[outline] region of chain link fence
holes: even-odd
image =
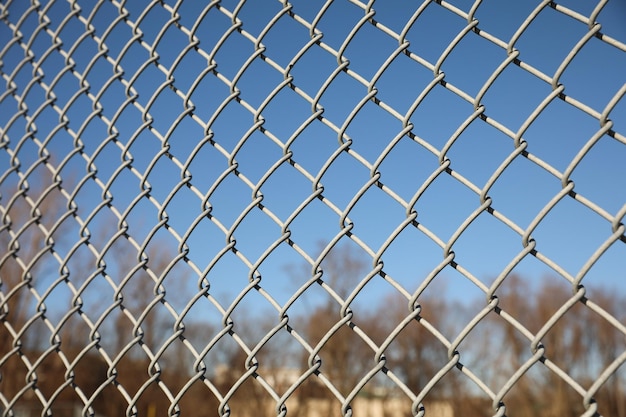
[[[625,170],[626,10],[622,1],[564,2],[425,1],[421,2],[301,1],[16,1],[0,1],[0,350],[0,408],[3,416],[250,416],[254,415],[433,416],[626,416]]]

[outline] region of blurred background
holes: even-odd
[[[15,415],[225,415],[280,414],[285,404],[289,415],[343,415],[349,403],[356,415],[491,415],[532,416],[626,415],[626,251],[623,218],[626,213],[626,104],[626,5],[622,3],[455,1],[422,2],[295,1],[289,2],[242,1],[0,2],[0,136],[0,408]]]

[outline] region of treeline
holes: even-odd
[[[290,416],[342,415],[341,405],[335,394],[347,397],[379,363],[375,348],[387,343],[383,353],[384,368],[363,386],[355,400],[376,402],[386,416],[411,415],[411,401],[393,379],[398,379],[405,388],[418,395],[443,368],[451,368],[430,390],[424,400],[425,412],[445,405],[446,416],[492,416],[495,412],[493,401],[463,371],[469,371],[496,394],[533,356],[533,342],[504,317],[511,317],[535,336],[573,294],[565,286],[548,283],[532,289],[521,277],[511,276],[496,308],[485,317],[456,349],[460,362],[450,365],[449,349],[431,330],[452,341],[476,312],[464,305],[437,298],[419,300],[419,314],[407,322],[410,311],[406,298],[391,295],[380,305],[354,312],[352,319],[339,327],[340,307],[332,302],[317,305],[311,312],[294,318],[252,356],[242,345],[253,349],[277,324],[276,316],[253,317],[241,312],[229,333],[220,321],[191,321],[176,338],[173,319],[158,315],[137,327],[125,314],[125,306],[111,310],[108,320],[94,331],[83,323],[79,313],[72,316],[52,339],[42,320],[15,322],[10,309],[3,317],[0,339],[0,393],[31,416],[40,415],[49,400],[53,416],[72,416],[67,405],[90,403],[97,416],[135,415],[153,417],[179,413],[183,416],[234,416],[277,415],[276,400],[270,389],[280,398],[300,377],[314,367],[312,374],[294,390],[285,404]],[[539,341],[543,353],[534,365],[514,383],[502,400],[507,416],[575,417],[585,413],[583,396],[576,389],[589,389],[608,366],[624,353],[624,333],[601,315],[590,309],[583,301],[575,303]],[[592,396],[600,415],[622,417],[626,415],[626,377],[622,366]],[[624,323],[624,296],[600,290],[593,292],[593,301]],[[201,351],[222,332],[224,336],[207,353]],[[309,349],[305,348],[295,338],[301,337]],[[229,399],[220,406],[220,399],[228,395]],[[147,304],[134,308],[146,310]]]
[[[286,392],[287,416],[342,416],[340,397],[347,397],[361,387],[352,404],[355,416],[369,407],[368,415],[395,416],[412,415],[410,393],[425,393],[423,404],[426,416],[491,416],[503,405],[509,417],[573,417],[585,414],[585,390],[595,389],[588,407],[597,407],[598,415],[626,417],[626,365],[618,363],[626,350],[626,296],[594,287],[565,311],[561,310],[575,294],[563,278],[547,277],[540,286],[531,286],[522,276],[510,276],[496,293],[499,301],[455,347],[450,346],[486,305],[486,300],[453,301],[432,291],[419,296],[415,305],[397,291],[376,305],[355,304],[344,311],[335,299],[312,300],[309,309],[282,322],[275,310],[263,315],[238,306],[229,317],[191,315],[182,321],[176,320],[183,306],[196,295],[189,271],[171,266],[177,252],[156,240],[142,257],[122,234],[108,247],[116,227],[90,239],[100,258],[84,244],[64,247],[66,209],[54,202],[62,200],[55,187],[42,188],[37,197],[37,211],[25,196],[3,206],[0,236],[0,411],[26,416],[47,415],[72,417],[87,402],[96,416],[239,416],[278,415],[277,404]],[[323,262],[323,281],[343,300],[367,271],[367,267],[352,251],[340,247]],[[209,305],[204,311],[212,311],[209,286],[197,302]],[[495,407],[492,398],[506,385],[512,386]],[[595,385],[606,369],[617,368],[599,387]],[[310,274],[310,267],[294,267],[289,274]],[[515,374],[533,360],[534,364],[522,375]],[[45,306],[48,299],[56,300],[54,306]],[[380,370],[369,380],[370,373],[379,366]],[[275,336],[262,343],[269,332]]]

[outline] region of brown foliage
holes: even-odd
[[[214,387],[222,396],[238,385],[228,402],[231,415],[275,415],[273,394],[262,384],[268,381],[277,395],[283,395],[297,377],[309,369],[310,348],[316,351],[322,366],[299,387],[287,403],[290,416],[307,416],[311,403],[324,408],[330,415],[339,413],[340,403],[322,379],[326,378],[343,397],[349,395],[377,363],[376,347],[392,338],[385,352],[385,368],[359,394],[383,401],[405,396],[384,373],[391,372],[411,391],[418,395],[449,362],[447,347],[428,327],[440,330],[453,327],[451,311],[465,308],[442,297],[419,296],[419,313],[404,326],[400,324],[413,312],[404,296],[391,294],[379,305],[343,313],[339,298],[345,300],[368,268],[352,250],[339,246],[322,262],[323,282],[336,292],[290,323],[306,341],[309,349],[300,346],[286,331],[260,349],[253,361],[260,367],[244,378],[250,368],[248,351],[232,341],[232,333],[223,336],[227,342],[203,359],[208,368],[204,373],[192,368],[192,358],[181,339],[194,337],[194,332],[214,334],[223,324],[205,323],[201,330],[188,326],[180,340],[170,340],[174,319],[160,301],[162,285],[168,289],[168,299],[188,300],[184,273],[166,272],[177,254],[165,244],[153,244],[145,259],[122,237],[108,248],[106,273],[111,281],[93,279],[92,284],[101,295],[97,304],[73,305],[57,314],[39,300],[49,286],[62,288],[69,279],[51,271],[47,265],[59,265],[53,251],[62,249],[61,227],[53,219],[63,217],[64,203],[53,184],[43,182],[41,189],[20,192],[2,215],[0,273],[2,280],[0,306],[0,390],[4,397],[41,414],[47,406],[55,416],[72,415],[68,404],[83,407],[85,398],[97,414],[108,416],[131,414],[154,417],[177,411],[171,399],[182,393],[177,406],[183,416],[217,415],[220,401]],[[535,289],[518,276],[509,276],[497,293],[499,305],[472,333],[480,336],[458,346],[462,363],[476,372],[495,392],[533,356],[531,335],[545,332],[538,345],[545,353],[513,386],[503,399],[508,416],[578,416],[585,412],[582,396],[570,385],[570,378],[586,390],[626,349],[623,331],[610,322],[603,310],[623,324],[625,296],[596,288],[580,299],[548,329],[547,324],[576,293],[562,278],[548,277]],[[453,368],[429,391],[426,400],[450,403],[456,415],[481,416],[494,414],[490,399],[461,372],[462,365]],[[626,381],[623,366],[600,387],[594,398],[602,415],[626,417]],[[252,326],[238,321],[236,331],[250,349],[277,323],[273,322]],[[165,352],[154,365],[152,355],[163,347]],[[80,261],[94,269],[95,257]],[[120,305],[112,295],[116,290],[124,300]],[[193,376],[199,376],[191,387],[184,386]],[[76,285],[86,282],[87,276],[76,280]],[[203,344],[214,336],[202,336]]]

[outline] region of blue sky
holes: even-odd
[[[76,152],[62,171],[63,177],[80,179],[96,166],[99,183],[89,179],[75,194],[80,216],[85,220],[102,201],[103,186],[108,183],[114,206],[122,213],[142,193],[141,176],[150,183],[152,200],[142,196],[126,218],[131,233],[140,245],[161,219],[158,211],[184,177],[181,166],[187,164],[190,182],[201,197],[183,185],[165,206],[168,227],[157,230],[155,237],[175,248],[192,224],[198,224],[188,237],[189,259],[203,271],[227,244],[225,233],[253,201],[253,188],[284,154],[288,140],[312,115],[311,103],[301,95],[319,98],[324,120],[315,119],[291,143],[292,160],[300,170],[285,161],[260,187],[263,206],[283,222],[313,193],[312,177],[324,187],[323,200],[315,199],[290,223],[291,239],[312,257],[317,254],[317,243],[334,239],[341,232],[341,213],[371,178],[371,168],[403,128],[397,114],[404,116],[434,77],[432,67],[468,21],[433,2],[405,33],[412,56],[399,54],[375,82],[376,97],[383,105],[368,101],[349,124],[347,118],[369,91],[354,75],[369,81],[398,47],[398,41],[367,21],[347,44],[347,35],[366,13],[352,2],[334,1],[318,22],[324,46],[312,45],[289,71],[300,93],[284,86],[261,112],[265,133],[258,129],[242,140],[255,125],[254,112],[229,97],[235,77],[240,96],[251,108],[258,108],[285,77],[274,67],[257,56],[243,73],[239,70],[255,53],[254,41],[236,31],[225,38],[233,23],[228,15],[238,7],[238,1],[221,1],[222,9],[212,8],[196,26],[200,2],[181,4],[179,24],[190,30],[193,26],[204,56],[192,49],[182,55],[190,39],[172,23],[156,44],[159,32],[170,19],[173,2],[167,8],[155,3],[139,26],[144,44],[132,40],[132,26],[123,21],[112,24],[118,15],[117,6],[106,3],[91,18],[95,32],[137,93],[136,102],[144,108],[150,104],[151,132],[136,105],[126,103],[125,85],[115,78],[113,66],[91,36],[82,36],[92,5],[82,5],[81,19],[71,16],[63,28],[58,25],[69,14],[69,4],[55,1],[48,11],[51,32],[57,31],[63,54],[53,48],[50,33],[32,35],[38,25],[36,13],[30,13],[22,24],[23,42],[3,49],[1,72],[4,84],[13,79],[21,96],[32,79],[33,65],[18,66],[28,43],[44,75],[42,81],[53,88],[58,108],[45,105],[46,90],[35,84],[25,95],[31,118],[35,108],[38,141],[23,139],[26,121],[9,122],[18,108],[11,95],[0,99],[0,124],[7,148],[16,153],[23,173],[37,159],[41,142],[59,163],[76,148],[76,140],[59,126],[59,109],[64,109],[70,130],[79,132],[83,155],[93,160],[89,169],[83,156]],[[380,182],[407,203],[440,165],[439,153],[449,144],[445,156],[454,175],[443,171],[415,203],[416,220],[445,244],[480,203],[479,194],[457,179],[459,175],[480,190],[515,148],[513,139],[483,120],[475,119],[453,143],[448,140],[475,110],[473,104],[453,92],[456,88],[475,98],[489,77],[507,57],[506,50],[470,31],[441,63],[445,81],[454,88],[436,85],[409,117],[413,138],[404,135],[379,163]],[[600,128],[599,120],[556,97],[523,134],[530,157],[517,156],[488,191],[492,207],[523,230],[562,188],[561,180],[544,168],[563,173],[580,150]],[[574,277],[594,252],[612,234],[611,223],[581,203],[566,195],[532,232],[538,250]],[[626,53],[593,36],[559,77],[565,94],[600,114],[624,84]],[[570,176],[576,193],[614,217],[626,204],[626,143],[604,134],[582,159]],[[484,211],[454,243],[455,261],[487,286],[523,248],[521,236],[495,217]],[[569,52],[588,31],[588,26],[547,6],[517,40],[518,59],[551,78]],[[552,92],[552,85],[512,63],[499,76],[483,95],[484,115],[515,133],[534,110]],[[371,265],[372,257],[355,239],[375,253],[406,218],[407,209],[390,194],[373,184],[352,207],[347,216],[352,221],[354,241],[343,236],[340,244],[352,246]],[[407,226],[382,254],[385,272],[412,294],[445,257],[438,243],[412,225]],[[281,227],[267,213],[254,206],[232,233],[237,249],[252,264],[281,236]],[[532,2],[484,1],[476,11],[477,28],[507,44],[535,6]],[[284,270],[286,265],[299,265],[305,260],[284,242],[260,264],[261,286],[282,305],[309,276],[294,277]],[[285,13],[262,38],[265,56],[284,69],[310,39],[309,29]],[[226,305],[245,287],[252,269],[230,251],[208,273],[211,290]],[[625,241],[616,241],[584,278],[583,284],[625,291]],[[460,301],[485,296],[475,284],[448,265],[437,276],[430,292],[446,291],[446,296]],[[281,3],[248,1],[240,7],[238,17],[251,38],[256,38],[281,9]],[[376,2],[374,20],[400,34],[418,6],[408,1]],[[611,0],[598,16],[600,32],[626,45],[626,4]],[[513,270],[535,283],[549,275],[568,285],[559,275],[530,254]],[[394,289],[380,277],[374,277],[355,302],[370,305]],[[311,24],[324,4],[323,1],[293,0],[293,13]],[[204,124],[212,120],[210,139],[197,121],[185,114],[184,100],[168,86],[166,72],[172,72],[172,85],[195,104],[193,112]],[[16,24],[26,5],[10,4],[9,17],[0,25],[0,38],[8,42],[12,32],[5,22]],[[626,105],[623,98],[612,110],[613,132],[625,133]],[[323,92],[321,88],[338,66],[337,59],[328,49],[341,50],[349,61],[349,72],[340,72]],[[325,170],[321,171],[340,146],[338,135],[329,125],[344,126],[351,152],[341,152]],[[120,221],[106,206],[93,217],[90,230]],[[147,2],[127,2],[128,19],[136,23]],[[584,16],[590,16],[596,4],[558,3]],[[94,112],[94,95],[102,107],[102,114],[119,132],[115,144],[107,125]],[[208,200],[213,221],[206,217],[202,197],[225,175]],[[224,45],[214,54],[215,72],[207,72],[207,57],[221,39]],[[0,151],[0,172],[10,167],[10,152]],[[79,93],[81,75],[89,84],[92,97]],[[467,13],[473,2],[454,1],[449,4]],[[74,73],[63,70],[70,52],[75,62]],[[154,46],[160,67],[153,63],[144,66]],[[131,153],[133,169],[118,169]],[[104,241],[114,235],[116,227],[104,227]],[[229,159],[236,161],[238,175],[229,172]],[[78,226],[71,228],[71,241],[78,239]],[[312,301],[324,293],[312,288]],[[173,158],[164,155],[164,142]],[[11,173],[6,185],[18,178]]]

